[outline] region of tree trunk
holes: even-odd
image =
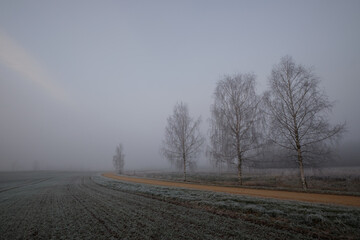
[[[298,160],[300,172],[300,174],[302,186],[305,191],[307,190],[307,183],[305,178],[303,164],[302,157],[300,149],[298,149]]]
[[[296,134],[296,140],[297,140],[296,144],[297,150],[298,156],[297,154],[299,167],[300,172],[300,176],[303,189],[306,191],[307,189],[307,185],[304,173],[303,160],[302,155],[300,141],[299,143],[298,138]]]
[[[219,167],[219,175],[223,174],[222,173],[222,162],[220,160]]]
[[[184,176],[184,181],[186,181],[186,157],[184,153],[183,156],[183,161],[184,165],[183,168],[184,174],[183,172]]]
[[[242,173],[241,160],[242,162],[241,157],[239,157],[238,160],[239,161],[238,164],[238,180],[240,185],[242,185]]]
[[[301,147],[300,141],[299,138],[298,130],[299,129],[295,128],[295,137],[297,152],[298,161],[300,173],[300,175],[302,186],[305,191],[307,190],[307,185],[304,173],[303,162]]]
[[[235,134],[237,135],[237,149],[238,165],[238,180],[240,185],[242,185],[242,159],[240,144],[240,140],[239,133]]]

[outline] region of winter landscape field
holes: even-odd
[[[360,239],[360,25],[360,0],[293,0],[236,0],[198,0],[192,1],[136,0],[107,1],[85,0],[69,1],[19,0],[0,0],[0,240],[29,239],[162,239],[166,240],[189,239]]]
[[[166,187],[124,182],[103,177],[100,173],[68,172],[2,172],[0,176],[0,239],[319,239],[358,239],[360,235],[360,209],[353,207],[326,205],[267,199],[170,187]]]

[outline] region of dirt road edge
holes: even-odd
[[[195,184],[189,183],[171,182],[167,181],[133,177],[123,176],[117,175],[113,173],[103,173],[102,176],[118,180],[137,183],[171,187],[177,187],[200,190],[226,193],[244,195],[257,197],[278,199],[285,200],[291,200],[305,202],[340,205],[356,207],[360,207],[360,197],[356,196],[337,195],[325,194],[312,193],[294,192],[287,191],[267,190],[255,189],[232,187],[213,186],[207,185]]]

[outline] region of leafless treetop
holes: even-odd
[[[165,137],[161,151],[164,156],[173,164],[179,168],[184,168],[184,176],[186,171],[186,167],[188,166],[191,168],[195,166],[195,161],[194,161],[200,152],[202,144],[204,143],[204,138],[200,132],[199,127],[201,119],[193,120],[189,115],[188,109],[187,105],[183,103],[178,103],[174,108],[173,116],[172,114],[167,120],[167,125],[165,129]]]

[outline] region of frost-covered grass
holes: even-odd
[[[269,200],[258,198],[177,188],[155,186],[117,181],[103,177],[99,174],[89,173],[69,173],[41,172],[39,173],[18,173],[0,174],[0,239],[192,239],[312,239],[316,238],[331,239],[338,238],[359,239],[359,209],[324,205],[308,204],[286,201]]]
[[[360,195],[360,167],[355,167],[353,168],[330,168],[306,169],[306,176],[310,192],[336,193],[354,195]],[[243,176],[243,187],[279,189],[298,191],[302,191],[302,185],[298,174],[298,169],[249,169],[244,169]],[[187,180],[191,182],[229,186],[237,186],[238,184],[237,172],[212,172],[208,171],[200,172],[189,172],[187,175]],[[178,181],[183,181],[183,173],[175,172],[140,171],[136,172],[129,171],[130,175],[134,174],[141,177]]]
[[[214,240],[219,239],[264,239],[268,238],[293,239],[309,239],[310,237],[298,232],[290,232],[238,218],[232,218],[225,215],[216,214],[200,207],[196,208],[185,204],[192,201],[177,201],[170,202],[146,193],[146,187],[141,191],[128,186],[124,188],[118,188],[122,183],[116,182],[112,183],[99,176],[93,177],[92,173],[66,173],[32,174],[14,173],[10,176],[0,175],[1,183],[5,187],[5,191],[0,192],[0,239],[142,239],[209,239]],[[16,184],[16,188],[9,188],[5,185],[14,185],[15,182],[21,184]],[[179,189],[178,196],[182,195],[181,189]],[[33,181],[35,178],[42,181]]]
[[[356,239],[360,237],[360,209],[358,208],[319,204],[305,203],[290,201],[267,199],[252,197],[187,189],[148,185],[125,182],[108,179],[101,176],[96,176],[92,179],[97,183],[108,188],[131,193],[150,196],[154,198],[179,204],[188,205],[194,208],[201,208],[214,213],[219,214],[227,215],[232,217],[244,219],[248,221],[266,226],[272,226],[274,227],[302,233],[308,235],[329,238],[347,237]]]

